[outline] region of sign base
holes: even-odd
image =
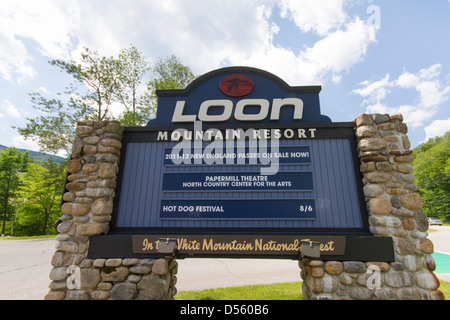
[[[395,261],[392,237],[358,237],[328,236],[250,235],[192,235],[188,236],[168,235],[150,235],[111,234],[91,236],[88,254],[89,259],[117,257],[118,258],[159,258],[158,249],[159,240],[163,238],[177,239],[177,259],[192,258],[214,258],[218,257],[237,258],[282,259],[298,260],[300,256],[300,244],[301,240],[320,242],[320,260],[357,261],[377,261],[390,262]]]

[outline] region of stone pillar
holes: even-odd
[[[107,259],[87,259],[90,236],[108,233],[111,218],[122,143],[123,127],[118,121],[85,121],[78,122],[71,160],[68,166],[68,181],[63,199],[61,222],[57,228],[59,233],[56,238],[57,242],[51,263],[53,267],[50,273],[50,290],[44,299],[54,300],[65,299],[71,300],[90,299],[172,299],[176,291],[175,287],[177,268],[177,262],[171,259],[130,259],[119,257],[111,257]]]
[[[433,244],[427,237],[428,224],[426,214],[422,211],[423,203],[414,182],[410,142],[407,136],[407,127],[401,114],[361,114],[355,119],[357,144],[365,198],[369,219],[370,230],[374,236],[389,236],[393,238],[395,254],[395,263],[364,261],[335,261],[305,260],[299,261],[303,281],[302,290],[305,299],[342,299],[439,300],[444,300],[444,294],[438,290],[440,283],[433,272],[436,267],[432,254],[434,250]]]

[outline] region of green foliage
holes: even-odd
[[[1,151],[0,156],[0,219],[2,222],[2,234],[21,235],[55,234],[54,228],[48,228],[59,219],[61,213],[59,205],[61,201],[63,186],[65,179],[65,170],[67,166],[67,161],[55,162],[52,157],[44,160],[29,161],[28,152],[22,153],[14,148],[8,148]]]
[[[154,79],[147,83],[149,91],[146,95],[147,100],[147,104],[152,106],[153,111],[156,111],[157,99],[156,90],[170,90],[183,89],[193,81],[197,77],[192,72],[189,67],[184,66],[180,60],[175,56],[173,55],[164,59],[162,58],[158,58],[152,70],[155,76]]]
[[[71,149],[75,136],[75,124],[78,120],[83,119],[88,117],[88,112],[85,105],[78,106],[72,97],[66,102],[59,99],[50,99],[44,98],[40,93],[30,93],[31,99],[32,107],[38,111],[38,114],[44,114],[35,118],[27,118],[27,125],[23,128],[18,128],[18,132],[26,139],[31,139],[36,141],[43,151],[47,151],[55,154],[64,149],[67,155],[71,154]]]
[[[50,64],[71,76],[73,80],[57,98],[47,98],[38,93],[30,93],[31,104],[41,115],[34,118],[28,118],[25,128],[18,128],[18,132],[25,138],[35,140],[43,150],[55,154],[64,149],[69,157],[75,136],[76,121],[118,119],[126,126],[138,126],[146,124],[151,117],[155,115],[157,98],[154,91],[162,89],[182,89],[195,78],[189,68],[185,66],[174,56],[164,60],[160,58],[152,69],[144,56],[134,46],[120,51],[117,58],[100,56],[97,51],[86,48],[81,54],[80,61],[51,60]],[[153,71],[155,78],[146,82],[149,72]],[[113,105],[116,110],[116,116],[111,111]]]
[[[59,218],[61,214],[59,203],[60,205],[65,178],[65,169],[67,166],[67,162],[55,163],[51,158],[46,161],[39,164],[31,163],[28,172],[24,177],[25,182],[22,191],[23,201],[20,214],[15,227],[16,234],[24,235],[43,234],[55,234],[54,228],[50,228]]]
[[[29,158],[29,160],[34,162],[49,159],[47,158],[52,158],[55,162],[59,162],[64,161],[64,158],[57,156],[44,153],[36,151],[25,149],[18,148],[16,149],[20,151],[23,153],[28,152]],[[5,146],[0,144],[0,152],[4,149],[9,148]]]
[[[419,189],[418,191],[424,200],[424,211],[431,217],[438,217],[450,223],[450,130],[444,136],[433,138],[415,148],[413,154],[414,160],[412,164],[415,170],[414,174],[416,178],[416,183]]]
[[[23,154],[15,148],[7,148],[2,151],[0,155],[0,221],[2,221],[2,230],[1,234],[5,234],[6,226],[6,222],[13,217],[16,209],[16,204],[21,183],[20,174],[27,171],[29,162],[28,153],[26,152]]]
[[[99,56],[97,51],[84,48],[84,52],[81,55],[81,63],[73,62],[68,62],[61,60],[54,60],[50,61],[51,65],[59,67],[63,71],[72,76],[76,81],[69,89],[66,93],[70,96],[70,100],[79,108],[84,109],[86,113],[84,116],[94,120],[101,120],[108,119],[111,105],[114,101],[114,92],[118,90],[119,86],[119,76],[117,72],[117,61],[112,57],[108,58]],[[84,84],[84,87],[80,88],[79,84]]]
[[[78,61],[51,60],[49,63],[72,77],[72,82],[66,86],[65,91],[56,97],[47,98],[39,93],[30,93],[31,103],[38,116],[28,119],[25,127],[16,129],[24,138],[36,140],[42,150],[55,154],[63,149],[69,158],[75,136],[75,128],[78,121],[117,119],[127,126],[137,126],[144,125],[155,115],[157,102],[156,90],[171,89],[181,89],[188,85],[195,77],[189,68],[185,66],[174,56],[165,59],[159,58],[152,69],[141,52],[133,45],[120,51],[117,57],[101,57],[97,51],[85,48]],[[14,182],[10,182],[8,192],[0,190],[0,221],[3,221],[3,234],[7,221],[16,235],[50,234],[55,232],[53,228],[49,228],[60,216],[59,202],[61,198],[67,162],[56,163],[50,160],[30,164],[29,173],[22,172],[19,178],[19,168],[9,175]],[[3,163],[28,163],[28,155],[24,155],[22,160],[7,160],[10,151],[6,152]],[[7,171],[2,170],[0,180],[0,188],[5,189]],[[112,113],[113,108],[116,112]]]
[[[120,117],[120,121],[125,125],[130,126],[136,126],[144,124],[149,120],[153,111],[152,110],[151,106],[147,105],[145,97],[148,89],[141,88],[147,74],[150,70],[149,64],[144,56],[133,45],[130,48],[121,50],[117,62],[120,88],[115,93],[118,101],[122,103],[125,109]]]
[[[255,285],[239,287],[230,287],[226,288],[210,289],[199,291],[179,291],[175,297],[176,300],[303,300],[301,289],[301,282],[294,282],[292,283],[281,283],[262,285]]]
[[[153,90],[183,89],[193,81],[196,77],[191,71],[189,67],[184,66],[180,60],[174,55],[164,59],[159,57],[152,71],[158,76],[155,79],[149,82],[149,87]]]

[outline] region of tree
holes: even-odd
[[[61,200],[65,178],[65,174],[66,162],[55,163],[50,157],[48,160],[39,164],[34,163],[30,163],[29,169],[27,173],[24,177],[25,184],[22,190],[22,197],[24,200],[21,211],[18,229],[24,234],[31,235],[40,234],[45,235],[54,230],[48,230],[48,226],[56,221],[60,215],[60,211],[59,204]]]
[[[50,64],[58,67],[63,71],[72,76],[76,81],[75,86],[70,87],[70,91],[66,92],[74,102],[83,109],[87,110],[87,114],[90,119],[97,120],[103,120],[110,117],[110,109],[111,105],[114,101],[114,94],[120,89],[119,78],[119,70],[118,61],[112,57],[99,57],[98,51],[85,48],[81,56],[81,63],[72,62],[68,62],[56,59],[51,61]],[[87,90],[77,90],[78,84],[84,84]]]
[[[47,151],[55,154],[61,150],[65,150],[68,156],[71,152],[71,148],[75,135],[75,126],[77,121],[90,119],[101,120],[110,118],[110,107],[113,102],[114,92],[118,91],[119,85],[117,71],[117,63],[114,58],[99,57],[98,52],[85,48],[82,54],[80,64],[74,61],[68,62],[56,59],[49,62],[52,66],[56,66],[73,77],[74,81],[68,86],[63,94],[57,94],[62,98],[45,98],[39,93],[30,93],[33,108],[45,114],[36,118],[27,118],[28,122],[25,128],[19,128],[18,132],[26,138],[36,140],[43,151]]]
[[[121,115],[120,120],[124,125],[131,126],[137,126],[145,123],[150,119],[151,113],[150,108],[146,105],[144,97],[146,88],[142,88],[142,84],[147,74],[150,70],[149,64],[144,56],[138,51],[136,47],[132,46],[131,47],[120,51],[117,65],[119,78],[120,89],[115,92],[116,99],[121,102],[125,108],[125,111]]]
[[[44,114],[35,118],[27,118],[27,125],[23,128],[18,128],[18,132],[26,139],[31,139],[36,141],[42,150],[55,154],[61,150],[65,151],[67,155],[70,155],[73,142],[75,138],[75,125],[77,121],[88,118],[89,114],[88,110],[85,105],[79,105],[70,96],[68,101],[53,98],[49,99],[45,98],[39,93],[30,93],[33,108]]]
[[[136,126],[145,124],[152,116],[156,109],[156,99],[155,90],[164,89],[176,89],[183,88],[195,78],[189,68],[185,66],[174,56],[164,60],[160,58],[153,69],[158,78],[148,81],[146,86],[142,85],[151,70],[146,59],[135,47],[120,50],[118,58],[99,56],[97,51],[85,48],[81,56],[80,62],[73,61],[51,60],[50,64],[59,68],[64,72],[72,76],[74,80],[58,98],[45,98],[39,93],[31,93],[31,102],[33,107],[45,115],[34,118],[28,118],[25,128],[18,128],[18,132],[26,139],[36,140],[42,150],[55,154],[64,149],[69,157],[75,136],[76,121],[115,119],[119,117],[111,112],[111,106],[116,106],[122,110],[119,120],[129,126]]]
[[[413,154],[414,160],[412,164],[415,169],[414,174],[416,178],[416,183],[424,202],[424,211],[430,216],[438,217],[444,220],[450,221],[450,130],[444,136],[433,138],[415,148]]]
[[[155,76],[153,80],[151,80],[147,83],[148,89],[145,96],[148,105],[151,106],[153,113],[156,113],[157,99],[156,90],[166,90],[183,89],[193,81],[196,77],[189,67],[183,65],[181,61],[175,56],[173,55],[164,59],[160,57],[157,60],[152,70]]]
[[[27,170],[29,160],[28,157],[30,153],[26,152],[23,154],[18,150],[14,148],[6,148],[0,155],[0,219],[3,221],[1,234],[4,235],[5,233],[6,222],[14,212],[14,207],[10,202],[16,199],[19,191],[20,181],[19,173]]]

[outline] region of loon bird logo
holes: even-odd
[[[247,80],[243,80],[239,78],[233,78],[225,82],[230,84],[227,91],[229,94],[234,87],[236,90],[240,90],[238,89],[240,82],[247,83],[249,82]]]
[[[220,91],[224,94],[228,96],[235,97],[239,97],[244,96],[248,94],[253,90],[254,84],[252,80],[247,76],[240,74],[234,74],[226,77],[220,82],[219,87]]]

